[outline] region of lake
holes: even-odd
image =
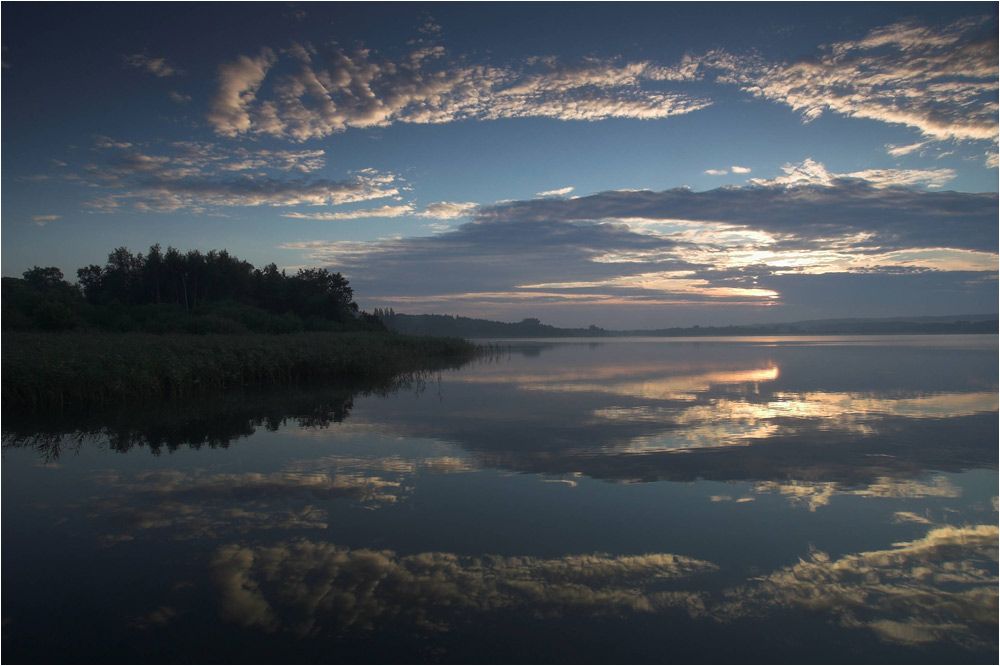
[[[3,662],[735,662],[996,663],[998,603],[998,337],[976,336],[516,340],[498,357],[374,390],[316,386],[97,413],[5,417],[2,475]]]

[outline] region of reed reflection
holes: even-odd
[[[5,430],[5,440],[14,445],[35,447],[45,459],[57,459],[62,449],[92,441],[118,452],[145,445],[155,452],[183,447],[224,447],[261,429],[310,434],[322,440],[336,423],[339,433],[357,427],[388,435],[458,444],[482,466],[555,475],[579,474],[622,481],[690,480],[694,479],[772,481],[795,479],[833,483],[877,483],[881,477],[916,477],[928,470],[950,471],[997,466],[996,380],[984,373],[975,353],[939,351],[918,367],[911,364],[921,349],[869,349],[750,347],[735,345],[716,347],[649,346],[639,351],[609,344],[595,349],[582,345],[547,348],[552,366],[533,358],[472,366],[458,372],[406,379],[390,385],[239,395],[191,405],[164,405],[154,410],[85,415],[71,423],[19,424]],[[857,375],[844,372],[863,362],[869,373]],[[945,378],[932,385],[928,373]]]

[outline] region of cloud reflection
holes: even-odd
[[[390,550],[354,549],[336,544],[299,539],[262,546],[230,544],[218,548],[209,564],[224,620],[244,627],[307,636],[374,630],[391,623],[438,633],[469,622],[472,616],[519,610],[544,618],[560,618],[572,613],[602,616],[679,610],[692,618],[726,623],[787,610],[802,610],[832,618],[845,629],[870,629],[881,641],[913,645],[949,641],[971,650],[995,645],[997,610],[997,526],[933,527],[924,537],[886,548],[835,557],[816,551],[798,562],[714,594],[708,590],[720,569],[710,562],[664,553],[629,556],[598,554],[548,558],[458,555],[439,551],[402,555]]]
[[[367,630],[384,621],[406,621],[426,630],[445,631],[468,612],[485,613],[519,607],[542,616],[558,616],[570,610],[613,615],[625,611],[654,612],[668,608],[682,608],[695,618],[706,611],[700,594],[656,589],[664,582],[716,570],[710,562],[664,553],[635,556],[577,555],[554,558],[484,556],[469,557],[437,551],[404,556],[389,550],[354,549],[322,542],[296,540],[258,548],[233,544],[221,547],[212,558],[211,569],[225,620],[267,631],[287,630],[302,635],[353,628]]]
[[[348,472],[338,474],[283,472],[269,473],[226,473],[212,474],[201,471],[166,470],[125,476],[113,471],[103,473],[94,479],[99,485],[116,490],[85,506],[88,517],[109,523],[109,532],[101,538],[107,545],[131,540],[154,531],[164,530],[175,540],[210,538],[233,534],[244,534],[254,530],[325,529],[328,525],[328,513],[314,504],[336,500],[349,500],[364,508],[375,508],[396,502],[407,490],[400,481],[371,474]]]
[[[881,477],[869,484],[858,487],[852,487],[832,482],[787,481],[789,482],[767,481],[758,482],[754,488],[757,493],[778,493],[789,498],[794,505],[804,506],[813,511],[820,507],[828,505],[835,495],[886,498],[956,498],[961,496],[961,489],[950,482],[946,477],[938,476],[925,483],[914,479],[895,479],[888,477]],[[924,522],[911,517],[907,516],[911,522]]]
[[[733,600],[717,609],[717,618],[740,617],[778,607],[831,615],[843,627],[870,629],[884,642],[915,645],[949,640],[969,649],[995,648],[998,605],[996,564],[998,560],[998,528],[994,524],[962,527],[945,526],[933,529],[923,538],[895,544],[887,549],[846,555],[836,558],[821,552],[813,552],[809,558],[750,582],[746,587],[729,591]]]

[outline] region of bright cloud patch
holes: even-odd
[[[906,187],[921,186],[931,188],[939,188],[956,176],[952,169],[871,169],[843,174],[830,173],[824,165],[811,159],[807,159],[798,164],[787,164],[783,167],[784,175],[771,180],[761,179],[752,179],[751,183],[759,185],[818,185],[829,186],[838,180],[848,179],[864,181],[874,187],[891,187],[895,186]]]
[[[478,206],[478,204],[471,202],[437,202],[426,205],[425,210],[417,214],[422,217],[444,220],[450,220],[470,216]]]
[[[572,187],[565,187],[558,189],[550,190],[537,193],[537,196],[542,197],[565,196],[571,193],[575,189]]]
[[[713,52],[702,62],[727,72],[723,77],[753,95],[789,105],[808,122],[827,112],[909,126],[933,140],[997,140],[997,41],[980,19],[963,19],[939,29],[905,21],[874,30],[860,40],[827,44],[816,57],[789,63],[769,63],[758,56],[739,57],[720,51]]]
[[[553,58],[532,58],[505,66],[473,65],[464,60],[451,58],[442,46],[421,46],[402,58],[389,60],[368,49],[349,51],[337,49],[323,57],[290,53],[297,66],[287,67],[272,49],[263,49],[257,57],[243,56],[219,66],[218,88],[210,106],[207,120],[221,136],[261,134],[301,141],[320,138],[351,128],[377,127],[400,123],[444,123],[464,120],[539,117],[567,120],[598,120],[612,118],[660,118],[689,113],[710,105],[708,100],[663,88],[667,83],[691,79],[687,67],[670,68],[651,63],[593,59],[569,64]]]
[[[414,213],[410,205],[390,206],[386,205],[378,208],[368,209],[361,209],[350,211],[315,213],[283,213],[282,217],[313,220],[353,220],[369,218],[394,218]]]
[[[855,179],[831,178],[800,185],[797,180],[711,190],[617,191],[573,198],[542,198],[477,208],[473,221],[431,237],[401,238],[368,242],[316,241],[285,244],[284,248],[304,251],[312,262],[328,264],[344,272],[371,302],[435,310],[452,305],[576,307],[727,306],[767,307],[807,297],[792,281],[809,277],[817,288],[836,290],[835,284],[869,284],[864,291],[876,294],[880,285],[912,283],[911,294],[930,287],[940,292],[987,293],[996,279],[997,195],[918,191]],[[850,292],[841,285],[839,298]],[[814,162],[812,170],[826,172]]]

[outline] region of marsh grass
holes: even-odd
[[[463,339],[414,337],[375,332],[303,333],[288,335],[212,335],[208,336],[92,333],[7,333],[3,336],[2,395],[4,410],[133,404],[257,386],[276,386],[303,381],[330,380],[386,380],[400,373],[457,366],[489,351]]]

